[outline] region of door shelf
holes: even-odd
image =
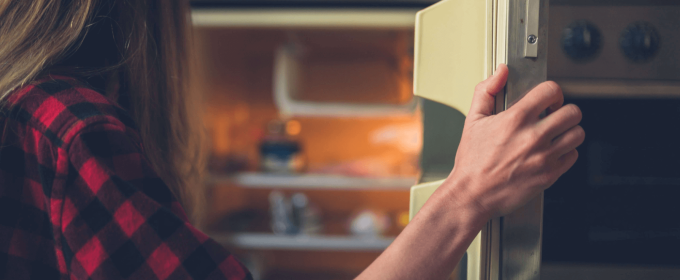
[[[317,236],[303,235],[279,235],[268,233],[240,233],[236,234],[218,233],[209,234],[211,238],[222,244],[243,249],[260,250],[291,250],[314,251],[384,251],[395,239],[382,237],[369,238],[349,236],[325,236],[321,235]]]
[[[253,8],[227,9],[210,9],[194,8],[191,14],[194,26],[211,27],[238,27],[309,28],[327,27],[332,28],[413,28],[415,23],[415,16],[418,9],[315,9],[257,9]]]
[[[417,177],[354,177],[338,175],[316,174],[275,174],[251,172],[253,173],[242,173],[231,176],[211,176],[208,181],[212,185],[227,184],[232,183],[244,188],[281,189],[318,189],[341,190],[407,190],[416,183]]]

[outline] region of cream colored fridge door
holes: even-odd
[[[470,107],[475,86],[489,76],[493,70],[493,55],[494,5],[492,0],[444,0],[419,12],[416,17],[416,29],[414,79],[414,93],[419,96],[451,106],[466,115]]]
[[[471,104],[475,86],[493,73],[495,63],[505,63],[504,23],[507,13],[505,0],[444,0],[419,12],[416,17],[415,63],[414,74],[414,94],[447,105],[467,115]],[[478,235],[467,250],[467,280],[499,279],[497,266],[499,243],[499,220],[495,219],[487,224]],[[444,181],[436,181],[415,186],[411,188],[410,215],[412,219],[427,200]],[[496,46],[499,39],[501,48]],[[495,30],[503,30],[500,35]]]

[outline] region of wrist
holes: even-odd
[[[455,180],[451,178],[441,185],[423,206],[398,239],[403,238],[411,241],[403,243],[397,242],[401,245],[394,246],[397,251],[405,251],[402,246],[414,246],[426,254],[421,254],[424,258],[436,259],[453,266],[442,268],[445,272],[450,273],[468,248],[470,244],[489,220],[491,216],[476,205],[471,200],[463,199],[459,192],[470,186],[465,180]]]
[[[455,180],[451,179],[444,182],[427,201],[414,218],[387,249],[362,275],[365,279],[377,278],[377,272],[380,271],[380,279],[443,279],[451,273],[483,226],[488,222],[490,216],[476,206],[468,200],[457,199],[458,191],[468,186],[464,180]]]
[[[436,219],[443,217],[447,217],[445,220],[470,230],[472,234],[476,235],[481,228],[493,217],[492,213],[486,208],[480,205],[474,191],[475,187],[473,181],[468,179],[463,176],[450,176],[430,198],[428,202],[421,210],[425,216],[430,216]]]

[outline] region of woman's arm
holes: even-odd
[[[470,111],[466,120],[453,171],[446,180],[386,251],[360,275],[357,279],[444,279],[450,274],[480,229],[490,218],[505,215],[524,204],[551,185],[574,164],[578,156],[575,148],[583,142],[585,133],[579,125],[581,114],[579,108],[573,105],[563,106],[563,96],[560,88],[553,82],[546,82],[536,87],[511,108],[493,116],[496,94],[503,88],[509,71],[505,65],[501,65],[493,76],[477,86]],[[540,118],[545,110],[549,116]]]
[[[465,182],[447,180],[431,197],[415,217],[395,240],[357,279],[445,279],[453,270],[478,232],[491,216],[475,209],[474,205],[464,205],[450,199],[451,194],[446,193],[458,188],[457,184],[464,184]]]

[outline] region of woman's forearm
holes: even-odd
[[[420,211],[388,249],[361,274],[357,279],[444,279],[449,275],[483,225],[492,217],[507,215],[530,200],[551,185],[574,164],[578,156],[576,149],[584,140],[585,134],[579,123],[582,116],[579,108],[573,105],[563,106],[564,97],[558,85],[553,82],[545,82],[534,88],[509,109],[494,115],[495,97],[504,87],[510,70],[504,65],[500,65],[495,74],[476,87],[471,107],[466,119],[460,143],[457,151],[454,168],[449,177],[428,200]]]
[[[467,189],[462,181],[447,180],[431,197],[425,205],[409,224],[395,240],[357,279],[445,279],[451,273],[469,245],[490,216],[480,212],[472,203],[466,203],[460,200],[451,200],[452,194],[448,193],[456,190]]]

